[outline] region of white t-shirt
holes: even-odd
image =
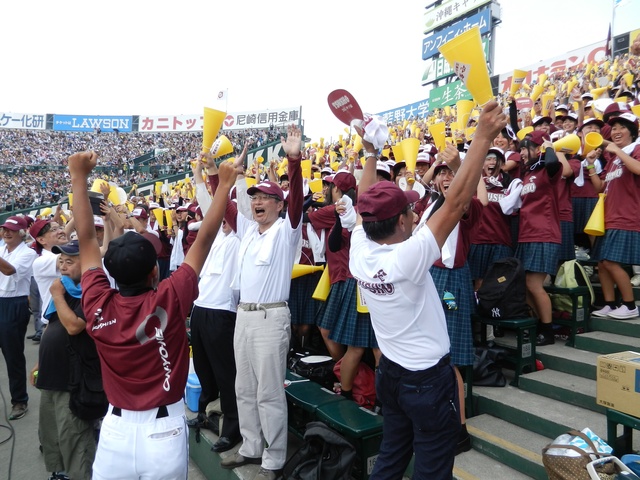
[[[442,304],[428,269],[442,254],[432,233],[427,226],[401,244],[381,245],[368,239],[361,224],[354,229],[351,239],[349,268],[359,285],[361,294],[366,302],[379,346],[383,354],[392,361],[411,371],[422,370],[433,366],[450,351],[450,342]]]
[[[236,312],[238,302],[239,292],[230,288],[238,265],[237,255],[240,243],[239,238],[232,232],[225,236],[220,228],[200,274],[199,289],[199,295],[194,304],[202,308],[215,309]]]
[[[22,296],[28,296],[30,292],[31,278],[33,275],[32,265],[38,254],[24,243],[20,243],[12,252],[8,252],[5,244],[0,247],[0,257],[12,265],[16,272],[11,275],[5,275],[0,272],[0,297],[6,298]]]
[[[50,292],[50,288],[55,279],[60,277],[57,265],[58,256],[49,250],[43,249],[40,256],[33,262],[33,275],[37,284],[41,299],[41,320],[44,325],[50,323],[44,316],[52,297]]]

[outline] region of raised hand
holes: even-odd
[[[287,156],[291,157],[295,159],[300,158],[301,144],[301,131],[298,127],[294,125],[290,125],[287,129],[287,136],[286,140],[281,136],[281,145]]]
[[[72,176],[76,176],[77,175],[87,177],[97,164],[98,154],[93,151],[85,151],[76,153],[70,156],[68,160],[69,170]]]

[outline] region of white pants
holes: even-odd
[[[144,411],[121,410],[121,416],[113,415],[111,405],[103,421],[95,461],[93,465],[93,480],[134,480],[169,480],[186,479],[188,472],[188,435],[183,401],[167,405],[168,416],[156,420],[157,408]]]
[[[262,467],[271,470],[282,469],[286,460],[287,438],[287,406],[284,388],[284,382],[286,370],[286,357],[288,352],[291,329],[291,321],[288,307],[281,307],[266,310],[246,311],[239,307],[237,314],[234,342],[237,372],[235,385],[239,417],[240,430],[243,440],[239,453],[243,456],[253,458],[262,457]],[[265,449],[265,440],[268,445]]]

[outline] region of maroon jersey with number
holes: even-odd
[[[561,243],[561,235],[558,202],[556,188],[556,184],[561,178],[561,171],[556,172],[553,177],[549,177],[546,168],[539,168],[535,170],[525,170],[523,178],[523,187],[521,192],[522,204],[520,211],[519,236],[519,242],[524,243],[532,242]]]
[[[82,306],[85,313],[88,333],[94,339],[101,362],[104,389],[111,404],[124,409],[139,411],[174,403],[183,398],[189,366],[188,344],[185,321],[198,295],[198,277],[188,264],[183,263],[170,277],[160,282],[157,291],[150,290],[142,294],[133,296],[122,296],[118,291],[111,288],[105,272],[101,269],[89,270],[82,275]]]
[[[473,230],[483,214],[483,207],[480,201],[476,198],[472,198],[468,209],[464,217],[459,221],[458,237],[456,246],[456,250],[453,268],[459,268],[463,267],[467,259],[470,247]],[[433,265],[442,268],[447,268],[440,257]]]
[[[333,284],[339,281],[344,281],[349,278],[353,278],[349,269],[349,253],[351,233],[347,229],[342,228],[342,243],[343,247],[337,252],[331,252],[328,245],[329,233],[336,221],[335,214],[335,208],[332,204],[321,208],[313,212],[309,213],[309,219],[314,229],[318,231],[322,229],[326,229],[325,242],[326,251],[325,256],[329,270],[330,282]]]
[[[490,184],[486,184],[489,204],[482,209],[482,215],[472,239],[472,244],[487,244],[512,246],[512,238],[510,228],[510,217],[503,213],[499,201],[505,196],[504,192],[505,188],[501,185]]]
[[[640,225],[638,213],[640,209],[640,176],[632,173],[622,162],[618,157],[606,164],[604,172],[605,190],[606,194],[605,203],[605,224],[607,229],[613,229],[640,232]],[[640,161],[640,145],[637,145],[631,154],[635,161]]]

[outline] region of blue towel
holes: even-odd
[[[72,297],[77,298],[81,298],[81,284],[76,285],[70,277],[66,276],[62,276],[60,279],[65,289]],[[52,298],[45,312],[44,317],[49,320],[56,311],[55,305]]]

